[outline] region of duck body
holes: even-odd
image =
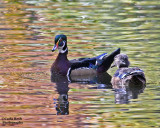
[[[136,86],[145,85],[146,82],[145,77],[143,70],[141,70],[141,69],[137,67],[132,67],[134,68],[121,68],[117,70],[112,79],[112,85],[132,85]]]
[[[130,68],[128,67],[130,63],[128,59],[128,56],[125,54],[120,54],[116,56],[115,55],[114,62],[114,66],[117,66],[118,68],[118,70],[117,70],[112,78],[111,82],[113,86],[113,88],[120,88],[124,86],[125,85],[133,86],[136,87],[145,86],[146,82],[145,75],[144,76],[144,71],[137,67],[130,67]]]
[[[51,73],[54,74],[66,76],[73,75],[88,75],[93,74],[106,72],[110,67],[113,61],[115,56],[120,53],[120,48],[119,48],[113,52],[109,55],[107,55],[107,53],[102,54],[96,57],[90,58],[81,58],[72,60],[68,60],[67,56],[68,52],[67,43],[67,37],[64,35],[57,35],[55,38],[55,45],[52,50],[53,51],[55,51],[57,48],[59,51],[59,53],[56,59],[52,65],[51,68]]]

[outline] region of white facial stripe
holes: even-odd
[[[63,40],[63,46],[58,46],[59,53],[64,53],[68,50],[67,47],[64,51],[63,49],[66,44],[65,40],[64,42]]]

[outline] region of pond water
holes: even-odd
[[[1,0],[0,3],[0,82],[0,116],[1,120],[0,125],[6,127],[12,125],[15,127],[31,127],[35,128],[44,127],[107,127],[126,127],[137,128],[160,127],[160,46],[160,1],[158,0],[97,0],[88,1],[80,0]],[[61,78],[50,79],[50,68],[59,51],[51,52],[54,42],[54,36],[62,33],[68,35],[68,43],[69,51],[68,58],[71,59],[82,57],[92,57],[106,52],[110,53],[114,50],[120,47],[122,52],[127,54],[130,59],[132,67],[137,66],[144,70],[147,81],[145,90],[128,90],[127,92],[119,94],[112,89],[110,82],[111,77],[117,68],[109,69],[107,73],[100,76],[76,77],[69,83],[65,77]]]

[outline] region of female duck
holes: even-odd
[[[52,52],[56,50],[57,48],[59,51],[59,53],[54,63],[52,64],[51,69],[51,73],[55,75],[61,75],[65,76],[74,75],[87,75],[97,73],[102,73],[107,71],[111,65],[113,61],[115,56],[120,53],[120,48],[116,50],[109,55],[108,55],[105,53],[96,57],[90,58],[81,58],[69,61],[67,57],[68,52],[67,41],[67,37],[64,35],[57,35],[55,38],[55,44],[52,50]]]
[[[146,82],[145,76],[143,70],[141,70],[141,69],[137,67],[129,68],[127,67],[131,64],[130,63],[128,59],[128,56],[125,54],[119,54],[115,56],[114,61],[114,65],[111,67],[117,66],[118,68],[118,70],[117,70],[112,78],[111,82],[113,86],[114,87],[118,87],[115,85],[128,85],[136,87],[145,86]]]

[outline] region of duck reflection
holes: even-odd
[[[69,105],[68,96],[69,86],[68,88],[69,83],[68,78],[65,76],[55,76],[51,75],[51,81],[56,83],[56,88],[59,95],[58,99],[53,99],[58,102],[54,102],[56,103],[56,107],[57,115],[68,115],[69,113]]]
[[[115,103],[118,104],[128,104],[130,101],[130,99],[137,99],[139,94],[142,93],[143,93],[143,92],[145,88],[145,86],[137,87],[135,87],[132,85],[123,86],[123,87],[119,85],[114,86],[116,85],[113,86],[115,93]]]
[[[53,99],[55,100],[57,115],[68,115],[69,113],[69,106],[68,95],[69,87],[68,87],[70,83],[88,84],[94,85],[95,86],[88,88],[91,89],[114,89],[115,93],[115,103],[118,104],[125,104],[129,103],[130,99],[137,99],[139,94],[142,93],[145,88],[145,86],[136,87],[133,85],[124,86],[118,85],[111,85],[111,79],[112,77],[107,73],[103,73],[101,74],[85,76],[74,76],[70,77],[57,75],[51,75],[51,82],[56,83],[56,89],[59,95],[58,99]]]
[[[89,89],[98,89],[111,88],[109,89],[113,88],[111,86],[110,80],[111,82],[111,76],[107,73],[103,73],[101,74],[94,75],[82,76],[74,76],[70,77],[57,75],[52,74],[51,77],[51,82],[56,83],[56,89],[59,95],[58,99],[54,99],[55,104],[56,102],[56,107],[57,115],[68,115],[69,113],[69,103],[68,99],[69,83],[73,83],[88,84],[94,84],[98,86],[92,87]]]

